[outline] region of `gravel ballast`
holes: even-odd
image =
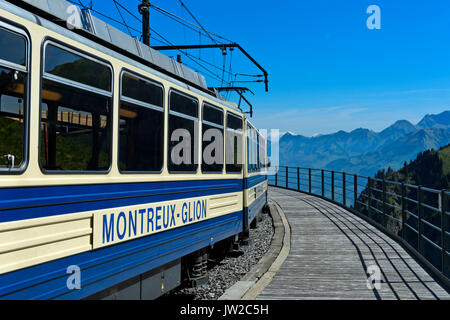
[[[250,243],[247,245],[241,245],[239,250],[241,251],[239,255],[230,255],[226,256],[219,262],[210,269],[208,269],[209,277],[208,284],[195,288],[183,288],[175,291],[170,294],[171,297],[185,298],[196,300],[217,300],[226,290],[232,286],[248,273],[254,265],[258,263],[261,258],[265,255],[270,246],[274,231],[272,219],[269,213],[260,213],[262,220],[258,222],[256,229],[250,229]]]

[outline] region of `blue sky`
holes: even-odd
[[[231,0],[225,1],[183,0],[190,9],[207,29],[241,44],[269,72],[270,92],[265,94],[262,84],[250,84],[256,95],[249,97],[255,108],[254,123],[258,128],[278,128],[284,131],[292,131],[308,136],[344,130],[348,131],[361,127],[379,131],[401,118],[416,123],[427,113],[437,113],[450,109],[450,0],[423,1],[389,0],[349,0],[279,1]],[[173,43],[187,44],[200,42],[198,35],[152,11],[151,16],[151,26]],[[381,10],[381,30],[369,30],[366,25],[368,5],[377,4]],[[193,21],[176,0],[155,0],[150,2],[187,19]],[[233,72],[254,73],[259,72],[242,57],[233,52]],[[95,9],[120,19],[111,0],[93,0]],[[221,66],[222,58],[219,52],[211,50],[201,52],[201,57]],[[138,0],[118,0],[137,15]],[[139,22],[126,15],[126,20],[135,28],[140,29]],[[199,56],[198,50],[191,53]],[[88,5],[88,0],[80,0]],[[160,44],[152,39],[152,44]]]

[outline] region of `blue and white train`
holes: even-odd
[[[154,299],[179,286],[184,276],[194,283],[204,278],[206,261],[210,248],[245,235],[267,202],[267,162],[266,141],[234,103],[227,102],[207,88],[202,76],[123,33],[90,14],[62,0],[30,0],[12,1],[0,0],[0,299],[70,299],[101,298]],[[205,139],[205,131],[213,128],[224,136],[220,149],[211,150],[212,139]],[[181,144],[185,141],[174,133],[182,128],[195,143]],[[82,24],[76,28],[65,21],[76,13]],[[207,162],[203,158],[207,151],[224,161]],[[185,161],[174,161],[172,155],[178,152]]]

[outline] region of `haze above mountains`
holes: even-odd
[[[371,130],[360,128],[349,132],[341,131],[331,134],[307,137],[289,132],[285,133],[280,139],[280,165],[320,168],[357,174],[367,176],[372,176],[379,170],[390,167],[395,170],[403,166],[404,162],[415,159],[418,153],[430,149],[437,149],[450,143],[450,111],[446,111],[436,115],[427,114],[420,122],[415,125],[406,120],[399,120],[379,133]]]

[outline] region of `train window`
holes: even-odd
[[[122,79],[122,92],[120,104],[119,153],[119,170],[123,172],[157,172],[161,171],[163,164],[164,115],[163,102],[163,91],[162,87],[142,78],[124,72]]]
[[[160,85],[157,85],[147,80],[129,73],[124,73],[122,79],[122,97],[128,98],[128,100],[132,99],[154,106],[158,108],[162,108],[163,100],[163,91]]]
[[[256,172],[257,170],[257,131],[252,126],[252,168],[253,172]]]
[[[252,161],[252,132],[251,127],[248,123],[247,126],[247,170],[249,173],[252,172],[251,159]]]
[[[172,91],[170,95],[170,110],[172,114],[176,113],[195,118],[198,118],[198,103],[196,99],[176,92]]]
[[[257,130],[255,129],[254,128],[255,133],[254,138],[254,169],[257,173],[259,170],[259,150],[258,135],[259,135]]]
[[[45,68],[44,70],[47,75],[51,75],[59,77],[109,92],[111,91],[111,70],[107,65],[98,62],[93,59],[85,57],[78,53],[73,53],[71,50],[63,49],[55,45],[50,44],[46,46],[45,53]]]
[[[253,172],[257,171],[257,131],[252,126],[252,166]]]
[[[195,172],[198,167],[198,144],[196,140],[198,139],[198,101],[194,98],[171,90],[169,97],[169,119],[168,160],[168,167],[170,172]]]
[[[247,150],[247,154],[248,172],[252,172],[256,171],[256,153],[257,149],[255,141],[256,131],[250,124],[248,124],[247,129],[248,133],[247,134],[247,144],[248,146]]]
[[[258,171],[258,144],[257,140],[258,136],[257,131],[256,129],[253,129],[254,134],[253,137],[253,171],[256,172]]]
[[[22,36],[5,29],[0,28],[0,47],[2,48],[0,51],[0,59],[9,62],[19,65],[24,66],[26,65],[27,49],[26,43],[26,39]]]
[[[56,60],[64,63],[58,65],[58,77],[54,77],[54,73],[44,72],[43,76],[41,98],[41,107],[40,164],[43,169],[56,172],[69,171],[80,171],[105,172],[110,168],[111,158],[112,94],[113,93],[99,90],[99,86],[87,86],[88,83],[94,85],[101,83],[103,89],[112,88],[112,83],[103,83],[103,80],[96,79],[105,75],[98,71],[110,68],[100,63],[91,61],[88,65],[92,66],[93,70],[88,70],[78,57],[74,61],[66,58],[70,56],[77,57],[77,55],[57,48],[65,58]],[[54,51],[48,48],[56,48],[52,45],[47,45],[44,58],[47,72],[48,60],[54,59]],[[78,69],[75,75],[65,74],[69,70]],[[83,82],[80,83],[74,82],[75,79]],[[83,81],[90,77],[89,81]]]
[[[265,143],[264,139],[260,134],[259,139],[259,166],[261,170],[264,168],[265,168]]]
[[[254,141],[253,139],[254,146],[253,161],[254,171],[257,172],[258,170],[258,137],[258,133],[256,129],[252,129],[254,130]]]
[[[242,155],[242,128],[243,130],[242,118],[231,113],[227,113],[226,138],[226,169],[227,173],[240,173],[242,170],[242,164],[243,160]]]
[[[263,167],[264,149],[263,143],[263,139],[260,133],[258,136],[258,165],[259,171],[262,171]]]
[[[16,33],[0,27],[0,45],[2,49],[0,51],[0,170],[13,170],[22,167],[25,161],[25,138],[27,105],[27,85],[28,79],[27,68],[27,41],[25,37]]]
[[[203,158],[202,165],[202,172],[223,172],[224,153],[223,155],[224,147],[223,139],[224,133],[224,112],[217,107],[207,104],[203,105],[202,140],[202,154]]]

